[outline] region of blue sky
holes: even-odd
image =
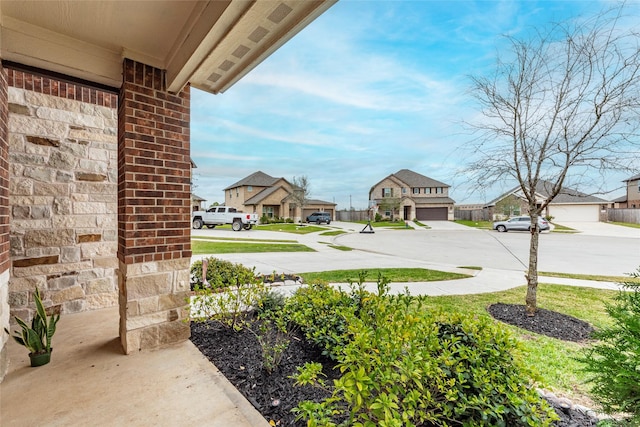
[[[459,148],[471,138],[461,125],[461,120],[472,120],[478,112],[468,93],[471,75],[485,74],[493,70],[497,53],[507,45],[502,35],[518,35],[540,25],[591,15],[610,3],[594,1],[361,1],[341,0],[226,92],[216,96],[192,89],[191,154],[198,168],[194,170],[194,192],[211,203],[224,201],[223,188],[258,170],[275,177],[291,178],[306,175],[310,183],[311,197],[337,203],[339,209],[366,208],[370,187],[390,174],[406,168],[451,185],[450,196],[458,203],[481,203],[492,199],[514,183],[484,193],[470,189],[456,171],[465,164],[465,153]],[[611,190],[629,176],[611,175]],[[624,194],[618,191],[603,197],[609,199]],[[640,1],[631,4],[637,12]]]

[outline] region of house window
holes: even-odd
[[[386,210],[384,213],[385,216],[387,217],[391,217],[391,212],[390,210]]]
[[[263,216],[267,216],[269,218],[273,218],[274,216],[274,210],[273,206],[264,206],[263,209]]]
[[[229,198],[231,199],[233,195],[231,190],[229,190]]]
[[[425,194],[431,194],[432,192],[432,188],[425,188],[424,191],[425,189]]]
[[[393,193],[392,188],[383,188],[382,191],[382,197],[392,197],[393,195]]]
[[[404,187],[401,188],[402,194],[406,194],[406,188]]]
[[[412,190],[413,194],[420,194],[420,188],[413,188]]]
[[[436,194],[443,194],[443,187],[436,187]]]
[[[252,186],[248,185],[250,186],[247,186],[247,192],[252,192]]]
[[[236,196],[239,196],[239,188],[236,188]]]

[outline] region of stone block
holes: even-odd
[[[62,171],[58,170],[57,172],[56,170],[56,182],[65,183],[69,183],[73,180],[74,176],[73,174],[67,171]]]
[[[159,297],[157,296],[141,299],[137,301],[139,310],[138,315],[146,315],[152,313],[156,313],[162,311],[159,307]]]
[[[159,296],[158,306],[158,310],[163,311],[169,310],[185,306],[189,303],[189,292],[185,292],[181,294],[168,294]]]
[[[24,252],[23,236],[17,235],[13,235],[11,236],[10,237],[10,254],[12,257],[15,256],[23,256]]]
[[[107,163],[99,161],[86,159],[79,159],[79,163],[78,166],[80,170],[87,172],[91,172],[97,174],[102,174],[106,175],[109,168]]]
[[[12,206],[12,219],[26,219],[30,218],[31,210],[30,206]]]
[[[74,246],[68,247],[60,247],[60,263],[75,263],[81,261],[81,248]]]
[[[93,280],[86,283],[85,290],[86,294],[97,294],[115,292],[116,289],[113,280],[110,278],[102,278]]]
[[[9,103],[9,113],[12,114],[16,114],[28,116],[31,116],[31,111],[28,106],[13,103]]]
[[[29,291],[23,291],[21,292],[9,292],[9,296],[8,301],[10,307],[27,307],[29,302]]]
[[[111,269],[115,269],[119,267],[119,262],[118,258],[114,255],[115,256],[99,257],[98,257],[93,260],[95,268],[96,267]]]
[[[77,300],[67,301],[61,304],[63,313],[77,313],[81,312],[86,311],[86,303],[85,299],[75,299]]]
[[[141,351],[141,339],[142,331],[128,331],[122,327],[120,333],[122,347],[125,354],[130,354],[137,351]]]
[[[160,346],[159,336],[159,332],[157,326],[149,327],[141,330],[139,350],[145,350],[154,349]]]
[[[56,169],[71,170],[75,168],[78,161],[77,157],[72,154],[59,151],[55,151],[50,154],[48,165]]]
[[[32,258],[59,255],[61,249],[57,247],[36,247],[34,248],[26,249],[25,252],[26,257]]]
[[[82,259],[93,259],[99,257],[111,256],[115,256],[117,252],[117,242],[100,242],[98,243],[85,243],[81,245],[81,253]]]
[[[168,323],[158,325],[158,339],[160,345],[166,345],[188,340],[190,336],[190,325],[187,323],[179,320]]]
[[[40,182],[36,181],[33,186],[33,196],[47,196],[51,197],[60,196],[68,196],[70,189],[68,183],[50,182]]]
[[[58,215],[52,218],[52,224],[53,228],[96,228],[96,215],[68,215]],[[75,240],[74,238],[73,244],[75,244]]]
[[[85,306],[87,310],[92,310],[99,309],[116,306],[118,303],[118,295],[116,291],[115,292],[98,294],[87,295],[85,301]]]
[[[46,276],[32,276],[28,277],[20,278],[12,277],[8,284],[8,288],[10,292],[29,291],[34,291],[36,287],[42,289],[46,287]]]
[[[49,290],[60,290],[72,287],[73,286],[79,285],[77,275],[65,275],[65,276],[49,278],[47,281],[47,286]]]
[[[72,229],[50,229],[48,230],[27,230],[25,233],[24,243],[26,249],[37,247],[66,246],[70,246],[75,244],[75,231]]]
[[[171,287],[171,275],[167,273],[158,273],[132,277],[127,277],[126,282],[126,291],[129,300],[135,300],[170,293]]]
[[[80,285],[76,285],[71,287],[57,291],[51,291],[50,296],[51,301],[55,305],[66,303],[75,300],[83,299],[85,295],[84,291]]]
[[[16,195],[23,196],[29,196],[33,195],[33,181],[30,179],[11,179],[9,189],[11,195],[18,196]]]
[[[100,234],[78,234],[76,238],[77,239],[77,243],[98,242],[102,240],[102,235]]]
[[[31,209],[31,218],[34,219],[38,220],[45,219],[50,219],[52,215],[51,214],[51,210],[49,206],[32,206]]]
[[[44,257],[32,258],[28,258],[13,260],[13,267],[15,268],[30,267],[39,265],[54,264],[58,263],[58,256],[46,256]]]
[[[91,261],[87,261],[75,263],[59,264],[60,263],[48,264],[39,264],[17,269],[14,261],[13,277],[27,277],[36,275],[43,275],[47,276],[51,275],[62,274],[71,271],[76,271],[93,268]]]
[[[106,208],[104,203],[82,202],[77,201],[73,205],[73,213],[77,215],[87,214],[96,215],[104,214],[106,212]]]

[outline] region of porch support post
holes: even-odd
[[[0,62],[0,338],[0,383],[4,377],[8,369],[7,344],[10,336],[4,332],[4,328],[9,328],[9,317],[10,309],[8,299],[8,293],[10,269],[10,237],[9,183],[9,158],[8,125],[8,81],[6,71]]]
[[[123,77],[118,114],[118,237],[120,328],[120,338],[124,352],[128,354],[136,351],[156,348],[189,339],[190,333],[188,317],[189,276],[191,254],[190,235],[190,187],[191,173],[190,150],[190,87],[186,88],[175,96],[166,91],[164,71],[126,58],[123,64]]]

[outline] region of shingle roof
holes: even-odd
[[[452,204],[456,202],[452,199],[448,197],[415,197],[411,199],[415,202],[416,205],[423,204]]]
[[[607,201],[601,198],[583,193],[570,188],[563,188],[550,204],[586,204],[607,203]],[[552,183],[547,181],[540,181],[536,187],[536,193],[543,197],[547,197],[551,191]],[[492,206],[504,198],[512,194],[517,194],[520,190],[520,186],[517,186],[488,203],[486,206]]]
[[[636,175],[635,175],[628,179],[623,181],[623,182],[627,182],[636,180],[640,180],[640,174]]]
[[[439,187],[451,187],[446,184],[425,176],[412,171],[407,169],[402,169],[397,172],[393,175],[412,188]]]
[[[272,177],[261,171],[258,171],[223,189],[225,190],[245,186],[268,187],[274,185],[276,181],[281,178],[276,178]]]
[[[244,205],[252,205],[259,204],[259,202],[263,200],[267,197],[275,192],[280,189],[285,189],[281,186],[274,186],[265,189],[261,191],[257,194],[248,199],[244,203]],[[252,184],[255,185],[257,184]]]

